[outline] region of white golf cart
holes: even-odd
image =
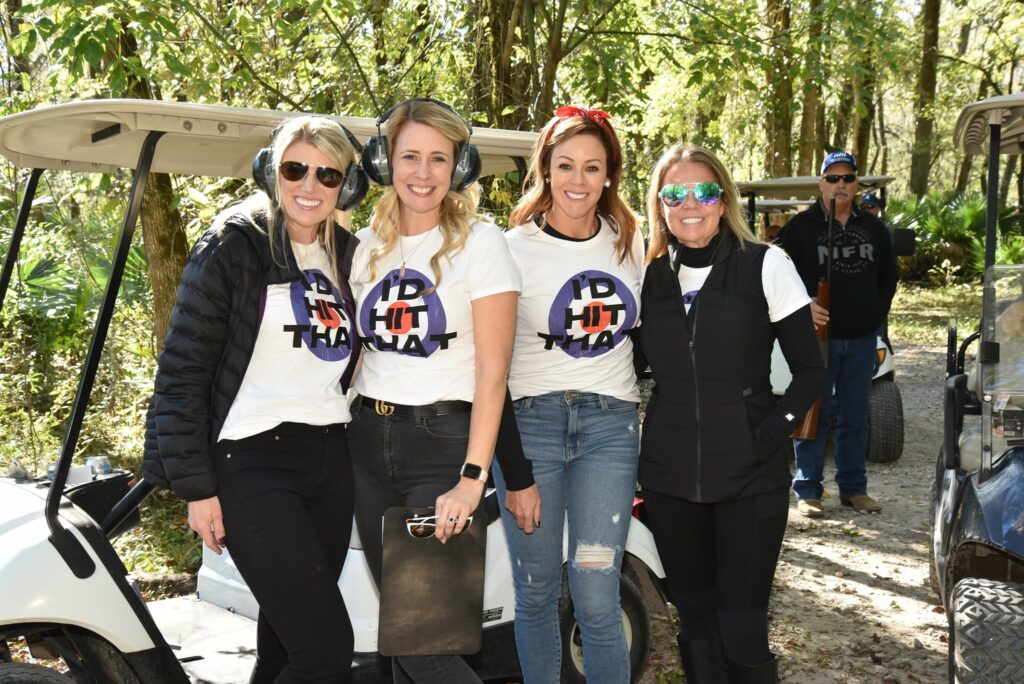
[[[271,132],[289,113],[168,102],[113,100],[80,102],[48,107],[0,119],[0,153],[17,167],[31,169],[0,279],[0,307],[11,279],[39,179],[46,169],[105,174],[134,169],[134,178],[107,285],[56,469],[49,480],[0,478],[0,682],[30,684],[81,682],[139,684],[202,682],[225,684],[247,681],[254,656],[256,603],[227,553],[221,557],[205,551],[196,595],[146,604],[109,541],[138,523],[138,507],[152,488],[123,470],[95,479],[72,462],[141,207],[142,195],[150,172],[248,179],[256,152],[268,143]],[[483,678],[515,678],[519,673],[513,634],[514,600],[511,567],[493,490],[486,499],[489,521],[483,621],[484,649],[468,660]],[[622,607],[634,682],[644,670],[650,643],[650,622],[640,588],[657,595],[664,573],[649,530],[634,516],[631,521],[621,584]],[[355,532],[340,583],[354,625],[356,654],[352,681],[390,681],[389,660],[377,655],[378,596]],[[484,175],[524,169],[535,134],[476,128],[471,139],[481,151]],[[566,593],[560,611],[563,641],[563,681],[583,682],[582,653],[572,605]],[[12,662],[11,643],[24,640],[35,657],[62,659],[68,674],[36,665]],[[374,118],[335,117],[362,140],[377,132]]]
[[[877,340],[876,355],[869,409],[869,439],[867,460],[878,463],[895,462],[902,455],[904,439],[904,424],[902,402],[899,389],[895,382],[894,352],[887,335],[880,335]],[[798,176],[757,181],[738,181],[737,185],[741,195],[747,199],[748,216],[753,230],[755,229],[754,216],[799,211],[814,203],[819,192],[818,176]],[[771,380],[774,393],[780,396],[788,386],[792,376],[777,342],[773,351]],[[884,199],[886,186],[895,179],[891,176],[868,175],[857,178],[862,191],[877,189]],[[903,246],[895,252],[899,255],[913,253],[913,231],[898,231],[897,243]]]
[[[1024,419],[1024,265],[995,265],[1000,156],[1024,152],[1024,94],[1018,93],[972,103],[961,111],[954,132],[954,144],[963,154],[988,154],[985,272],[980,328],[959,342],[955,325],[948,333],[943,443],[938,455],[932,489],[931,579],[949,618],[949,682],[1024,682]],[[964,368],[968,347],[977,341],[975,368]],[[967,427],[964,416],[976,416]]]

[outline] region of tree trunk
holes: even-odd
[[[854,92],[854,100],[855,110],[853,126],[853,142],[851,151],[855,158],[859,161],[861,174],[869,171],[868,160],[868,149],[875,112],[875,78],[872,64],[868,63],[864,66],[868,69],[862,77],[855,79],[858,84]]]
[[[839,97],[839,102],[834,114],[835,127],[831,150],[838,150],[849,151],[848,143],[851,119],[850,112],[853,106],[856,85],[852,75],[843,81]]]
[[[5,0],[5,11],[4,22],[8,39],[12,40],[20,34],[20,21],[18,16],[22,7],[22,0]],[[17,74],[30,73],[30,61],[28,56],[21,55],[12,57],[5,49],[5,55],[12,61],[13,72]],[[9,87],[16,92],[22,92],[22,81],[16,78],[9,81]]]
[[[562,40],[568,4],[568,0],[559,0],[553,11],[548,33],[549,39],[544,58],[544,62],[539,87],[539,95],[535,115],[537,121],[543,121],[551,117],[554,111],[553,102],[555,81],[559,64],[563,56],[562,51]]]
[[[808,35],[808,44],[805,63],[807,75],[802,88],[803,107],[801,117],[797,171],[797,175],[814,175],[817,170],[814,165],[816,151],[819,147],[819,139],[816,123],[821,100],[821,87],[819,79],[820,59],[820,38],[822,30],[821,11],[821,0],[811,0],[810,9],[811,16]]]
[[[169,174],[151,173],[145,190],[140,215],[144,245],[148,263],[148,273],[154,297],[154,331],[158,350],[163,348],[163,342],[181,276],[188,253],[188,246],[182,218],[178,209],[175,195]],[[138,79],[128,84],[128,96],[141,99],[155,99],[152,85],[145,80]],[[121,37],[121,58],[137,57],[138,45],[136,39],[127,26],[123,26]]]
[[[926,194],[933,147],[934,109],[937,76],[939,19],[940,19],[941,0],[924,0],[920,17],[923,40],[914,111],[915,115],[915,130],[911,161],[910,190],[919,200]]]
[[[772,30],[771,58],[767,68],[766,78],[768,89],[765,126],[768,138],[766,147],[765,170],[770,177],[791,176],[792,162],[792,116],[791,112],[793,97],[792,75],[787,56],[788,33],[790,26],[790,11],[788,0],[767,0],[766,19]]]
[[[955,190],[956,194],[962,194],[966,191],[969,181],[974,156],[965,154],[961,157],[958,169]],[[983,77],[979,83],[977,100],[984,99],[988,90],[988,84]]]
[[[1000,179],[999,198],[999,205],[1003,206],[1007,205],[1010,187],[1014,177],[1017,163],[1020,155],[1009,155],[1007,160]]]

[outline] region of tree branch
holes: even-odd
[[[230,51],[222,47],[230,44],[228,38],[223,34],[188,0],[181,0],[180,4],[216,37],[218,41],[217,46],[223,54],[229,55],[238,61],[245,70],[249,72],[252,78],[258,83],[297,110],[302,108],[300,104],[261,77],[247,59],[236,51]]]
[[[995,94],[1000,95],[1004,94],[988,70],[981,66],[955,56],[939,53],[937,58],[962,64],[980,72]]]
[[[367,75],[363,69],[346,35],[337,24],[329,9],[325,5],[324,9],[324,15],[335,32],[344,47],[348,52],[356,68],[370,98],[374,108],[378,113],[383,111],[375,96],[375,90],[371,85]]]

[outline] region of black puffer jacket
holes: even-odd
[[[238,213],[205,233],[194,246],[186,264],[159,360],[154,392],[147,415],[143,469],[143,478],[151,484],[171,488],[177,496],[189,501],[204,499],[217,494],[217,479],[212,460],[212,449],[241,384],[253,352],[260,325],[266,285],[296,281],[301,275],[282,223],[276,222],[275,239],[285,263],[279,264],[272,258],[266,234],[268,221],[263,216]],[[354,321],[354,303],[348,281],[357,239],[341,227],[334,228],[338,256],[339,288],[350,317]],[[353,352],[341,384],[347,388],[361,345],[353,338]]]

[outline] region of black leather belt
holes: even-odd
[[[372,411],[381,416],[404,415],[419,418],[426,418],[461,413],[470,412],[472,408],[472,402],[458,400],[440,401],[425,405],[406,405],[393,403],[368,397],[362,397],[362,409]]]

